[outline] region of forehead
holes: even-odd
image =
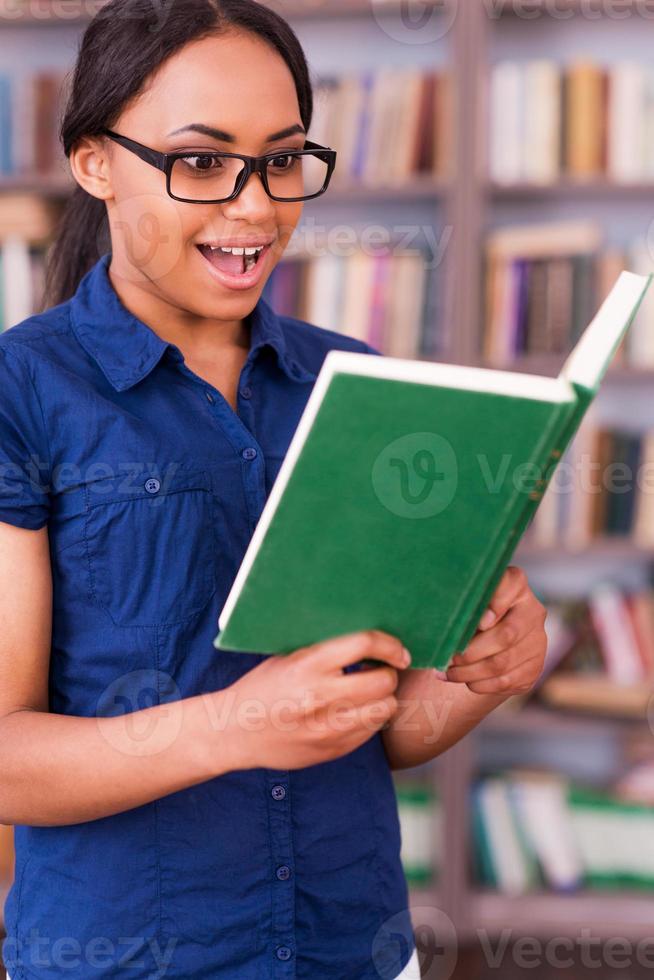
[[[190,43],[168,59],[153,76],[140,97],[124,115],[145,126],[151,134],[161,136],[190,122],[200,122],[216,126],[234,134],[240,143],[255,143],[270,133],[301,121],[294,79],[283,57],[261,38],[244,33],[231,32],[219,37],[210,37]],[[207,139],[190,133],[176,138],[186,140]]]

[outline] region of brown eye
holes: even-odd
[[[212,169],[212,164],[216,164],[213,169],[219,169],[222,164],[220,160],[209,155],[196,155],[189,157],[185,157],[184,162],[191,170],[195,170],[196,172],[207,171]]]
[[[276,170],[283,171],[288,171],[292,169],[295,164],[299,162],[299,157],[289,154],[282,154],[270,159],[269,166],[273,166]]]

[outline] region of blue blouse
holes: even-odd
[[[29,318],[0,335],[0,521],[35,530],[48,524],[53,582],[53,622],[49,687],[50,711],[85,717],[126,713],[155,704],[225,688],[262,660],[264,655],[215,650],[218,617],[325,356],[331,348],[380,353],[359,340],[276,314],[261,296],[251,315],[251,347],[239,380],[237,414],[214,386],[186,367],[182,352],[125,309],[107,274],[110,252],[91,267],[71,299]],[[65,826],[15,826],[16,876],[5,906],[4,958],[13,980],[168,977],[189,980],[391,980],[406,965],[414,948],[394,786],[379,731],[357,749],[338,759],[290,771],[264,768],[233,771],[119,814]]]

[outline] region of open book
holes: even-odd
[[[575,433],[653,278],[623,272],[556,378],[332,350],[328,352],[224,606],[214,644],[217,649],[283,654],[336,635],[376,627],[400,638],[412,654],[411,668],[446,667],[454,653],[465,649],[568,444]]]

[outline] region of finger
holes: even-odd
[[[343,674],[339,680],[338,696],[352,701],[358,704],[383,698],[395,692],[399,682],[398,671],[393,667],[383,665],[374,670]]]
[[[475,693],[482,694],[494,694],[503,693],[520,694],[529,692],[538,678],[540,671],[536,668],[540,658],[536,657],[524,662],[512,670],[495,678],[470,682],[467,686]]]
[[[471,665],[453,668],[447,671],[447,680],[459,683],[469,683],[477,681],[493,679],[512,672],[520,667],[522,663],[542,659],[543,644],[535,629],[510,651],[505,651],[497,655]]]
[[[351,730],[364,728],[369,731],[374,731],[387,722],[396,712],[398,705],[397,699],[391,694],[384,698],[370,701],[365,704],[350,708],[344,708],[337,713],[339,730]]]
[[[307,655],[317,658],[327,671],[339,670],[365,658],[372,658],[389,664],[394,667],[401,669],[407,666],[403,644],[397,637],[377,629],[370,629],[330,638],[306,648]]]
[[[460,666],[474,663],[494,655],[512,646],[535,627],[524,606],[514,606],[497,624],[486,631],[475,634],[465,651],[454,656],[451,661],[451,666]]]
[[[498,622],[519,598],[522,593],[529,589],[526,573],[519,566],[509,565],[506,569],[484,613],[480,619],[478,628],[484,630]]]

